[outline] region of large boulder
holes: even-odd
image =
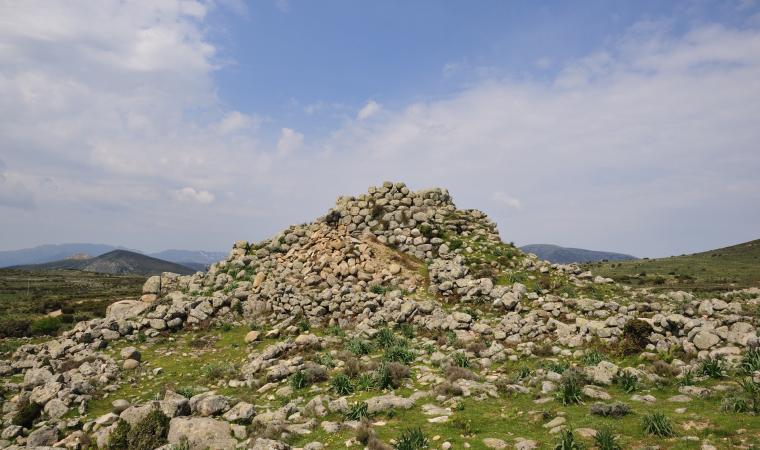
[[[51,446],[58,441],[58,430],[55,428],[46,426],[37,429],[30,434],[27,439],[27,447],[31,448]]]
[[[237,445],[237,441],[231,437],[231,426],[226,422],[210,418],[192,417],[177,417],[172,419],[171,418],[168,436],[168,444],[179,445],[185,438],[190,450],[221,450],[233,448]]]
[[[115,302],[108,306],[106,313],[106,317],[109,319],[118,320],[124,320],[136,317],[150,307],[150,304],[136,300],[120,300],[122,301]]]

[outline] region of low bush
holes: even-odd
[[[582,360],[583,365],[588,366],[595,366],[606,359],[604,354],[597,350],[594,350],[590,352],[583,355]]]
[[[129,450],[129,433],[131,428],[128,422],[122,419],[119,419],[116,426],[109,436],[107,447],[107,450]]]
[[[630,414],[631,410],[629,406],[624,403],[617,402],[611,404],[599,403],[595,403],[591,406],[590,410],[591,414],[600,416],[605,417],[618,418],[623,417]]]
[[[628,355],[639,354],[645,349],[649,342],[649,337],[654,330],[650,324],[640,319],[634,319],[628,321],[624,326],[621,346],[621,350],[624,355]]]
[[[404,365],[396,362],[387,363],[381,364],[375,372],[374,383],[375,386],[380,389],[394,389],[400,387],[403,382],[404,378],[408,377],[410,372],[408,368]]]
[[[433,390],[436,395],[443,395],[448,397],[453,396],[460,396],[464,393],[461,388],[447,381],[443,381],[445,382],[440,383],[435,386]]]
[[[344,374],[338,374],[332,379],[331,384],[331,389],[338,395],[349,395],[354,392],[354,387],[352,382],[350,378]]]
[[[448,366],[444,372],[446,378],[449,382],[453,382],[460,379],[473,380],[478,379],[477,375],[470,370],[463,367],[455,366]]]
[[[403,363],[407,364],[411,362],[415,359],[415,355],[413,351],[409,349],[405,346],[399,345],[395,345],[386,349],[383,357],[385,361],[390,362],[396,362]]]
[[[362,340],[358,338],[353,338],[348,341],[346,345],[346,349],[350,352],[356,355],[360,356],[369,354],[372,350],[372,346],[369,342]]]
[[[43,317],[32,322],[30,326],[30,330],[33,335],[53,335],[57,333],[62,326],[62,322],[60,318],[56,317]]]
[[[129,431],[129,450],[152,450],[162,446],[167,443],[170,419],[158,409],[154,409]]]

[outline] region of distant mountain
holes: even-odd
[[[39,264],[15,266],[12,268],[32,271],[66,269],[122,275],[130,274],[145,275],[154,275],[163,272],[172,272],[182,274],[194,274],[195,269],[168,261],[163,260],[127,250],[114,250],[96,257],[84,259],[66,259]]]
[[[224,252],[204,251],[195,251],[172,249],[171,249],[149,254],[150,256],[195,268],[198,270],[205,270],[205,267],[215,262],[225,259],[228,254]]]
[[[118,249],[123,248],[110,245],[101,244],[79,243],[70,243],[66,244],[58,244],[44,245],[25,249],[6,251],[0,251],[0,267],[4,267],[16,265],[24,265],[44,263],[52,261],[62,260],[76,254],[99,255]]]
[[[606,260],[611,261],[622,261],[638,259],[631,255],[610,252],[587,250],[588,249],[570,248],[547,244],[531,244],[519,248],[526,253],[535,253],[540,259],[556,263],[566,264],[569,263],[577,263],[594,262]]]
[[[103,244],[76,243],[60,244],[44,245],[32,248],[7,251],[0,251],[0,268],[21,265],[29,265],[60,261],[68,258],[79,259],[102,255],[115,250],[127,250],[137,253],[144,253],[139,251],[123,247]],[[183,265],[202,271],[210,264],[222,260],[228,255],[224,252],[206,251],[195,251],[171,249],[148,254],[148,256]]]

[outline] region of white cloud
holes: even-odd
[[[295,130],[288,128],[282,128],[281,131],[280,137],[277,143],[277,150],[278,154],[285,156],[289,155],[302,146],[304,135],[295,131]]]
[[[381,108],[380,104],[373,100],[369,100],[361,109],[358,113],[356,117],[360,120],[364,120],[369,118],[379,112]]]
[[[219,131],[223,134],[228,134],[243,130],[247,130],[257,125],[258,120],[252,116],[244,114],[238,111],[233,111],[226,114],[219,123],[218,126]]]
[[[191,187],[185,187],[181,189],[174,192],[175,198],[182,202],[194,202],[202,204],[207,204],[211,203],[215,200],[215,196],[208,191],[204,190],[197,190]]]
[[[497,191],[492,194],[492,200],[498,204],[505,206],[509,208],[518,210],[522,209],[522,205],[519,199],[508,195],[503,192]]]

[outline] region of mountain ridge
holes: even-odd
[[[122,275],[128,274],[155,275],[164,272],[171,272],[186,275],[194,273],[195,269],[172,262],[163,260],[132,251],[117,249],[95,257],[84,259],[73,259],[69,258],[45,263],[37,264],[12,266],[9,268],[23,270],[38,271],[64,269]]]
[[[571,263],[577,263],[596,262],[604,260],[613,261],[622,261],[639,259],[631,255],[616,252],[600,251],[569,247],[564,247],[551,244],[531,244],[520,247],[523,252],[536,254],[540,259],[556,263],[564,264]]]

